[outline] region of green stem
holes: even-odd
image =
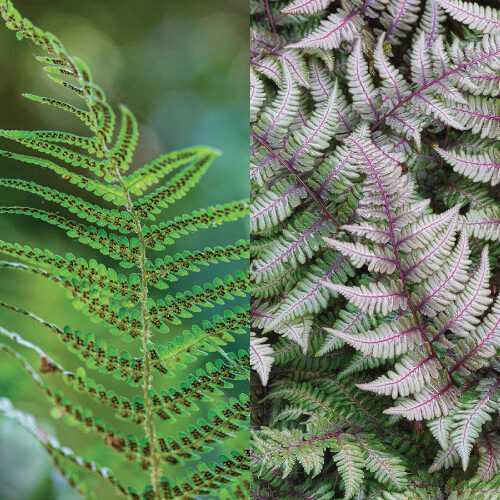
[[[141,343],[143,374],[142,385],[145,415],[145,419],[143,424],[146,438],[150,444],[151,453],[150,460],[150,475],[155,499],[163,499],[161,491],[161,470],[160,457],[156,443],[156,434],[153,416],[153,409],[149,392],[152,388],[152,369],[149,354],[148,345],[151,341],[150,319],[147,305],[148,293],[148,286],[146,268],[146,244],[139,216],[134,208],[130,193],[123,180],[118,163],[110,155],[105,139],[95,132],[97,128],[98,118],[91,103],[91,98],[86,89],[85,100],[93,119],[94,131],[98,146],[105,158],[114,168],[116,179],[122,190],[126,208],[132,217],[134,230],[139,241],[139,254],[138,265],[141,283],[140,295],[142,328]]]
[[[141,347],[143,358],[143,382],[142,386],[145,411],[145,415],[144,426],[146,437],[151,446],[151,470],[150,474],[155,495],[155,498],[162,499],[161,492],[160,477],[161,473],[160,458],[156,444],[156,435],[153,417],[153,410],[149,393],[152,388],[152,378],[151,361],[149,355],[148,345],[151,341],[151,337],[149,311],[147,306],[148,292],[148,288],[146,268],[146,244],[140,220],[135,210],[129,193],[123,181],[118,165],[115,165],[117,179],[122,189],[126,202],[127,209],[133,218],[134,229],[139,240],[139,258],[138,265],[140,273],[141,285],[140,301],[141,305],[141,318],[142,324]]]

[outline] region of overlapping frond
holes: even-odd
[[[498,337],[498,250],[495,245],[499,238],[498,171],[500,36],[498,12],[493,3],[456,0],[251,1],[251,65],[259,79],[258,115],[251,127],[251,193],[253,216],[251,228],[252,328],[272,348],[273,366],[264,386],[257,376],[252,381],[255,436],[270,446],[268,455],[255,454],[255,497],[298,498],[310,480],[319,486],[327,483],[328,498],[456,498],[487,494],[495,485],[498,419],[488,403],[460,451],[451,435],[466,416],[480,400],[481,380],[496,380]],[[257,120],[274,116],[285,96],[292,96],[269,136]],[[398,481],[398,452],[409,459],[408,481]],[[385,449],[355,439],[367,429]],[[386,453],[391,457],[380,470],[370,469],[371,459],[381,467]],[[332,433],[337,435],[336,448],[329,448]],[[465,460],[466,472],[456,465]]]
[[[466,237],[462,234],[460,246],[453,251],[457,222],[457,209],[453,208],[440,215],[425,216],[418,220],[402,218],[400,213],[403,203],[411,204],[409,191],[400,190],[405,183],[399,166],[379,154],[371,142],[361,137],[350,139],[354,153],[368,173],[363,188],[365,195],[360,204],[369,218],[379,211],[385,213],[386,221],[381,224],[389,238],[382,239],[383,248],[377,240],[368,239],[369,244],[351,243],[327,239],[327,243],[345,255],[356,265],[365,265],[381,275],[380,282],[363,287],[352,287],[326,283],[331,288],[343,294],[347,299],[364,312],[381,312],[385,315],[398,310],[400,319],[382,324],[375,330],[353,336],[339,331],[338,336],[366,354],[387,357],[407,353],[392,371],[369,384],[361,384],[362,388],[396,396],[415,395],[415,401],[411,400],[387,411],[403,415],[411,419],[432,418],[447,414],[456,400],[456,381],[450,378],[454,368],[435,351],[434,342],[442,342],[445,331],[449,330],[464,337],[478,321],[490,302],[486,283],[489,270],[486,249],[482,253],[481,265],[472,278],[464,273],[467,255]],[[425,326],[426,321],[419,315],[423,312],[436,319]],[[450,258],[446,272],[433,274]],[[368,238],[355,227],[352,233],[361,239]],[[409,295],[414,282],[419,284],[416,295]],[[383,275],[387,275],[391,287],[384,285]],[[438,310],[446,308],[446,312],[438,312],[431,307],[436,303]],[[453,292],[459,292],[457,301]]]

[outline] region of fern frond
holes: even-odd
[[[340,446],[340,451],[334,456],[334,460],[342,477],[344,485],[346,499],[352,498],[362,483],[364,476],[364,455],[362,447],[358,444],[355,438],[347,434],[339,436],[338,442]]]
[[[466,148],[461,148],[457,151],[446,151],[439,147],[435,146],[436,152],[448,163],[452,166],[455,171],[474,181],[489,183],[494,186],[500,182],[500,164],[496,158],[495,151],[493,148],[489,151],[479,152],[479,154],[473,152],[469,152]]]
[[[122,232],[133,232],[133,223],[132,218],[127,211],[110,210],[85,201],[81,198],[40,185],[32,181],[26,181],[19,179],[0,179],[0,186],[11,188],[31,193],[41,197],[48,201],[54,202],[80,217],[92,223],[96,223],[100,226],[112,229],[118,229]]]
[[[13,419],[37,439],[52,457],[57,467],[64,476],[68,476],[70,483],[84,495],[90,495],[91,493],[86,484],[79,478],[74,476],[74,470],[69,471],[66,466],[66,462],[72,463],[79,467],[84,468],[98,475],[109,482],[117,490],[117,494],[122,495],[127,494],[128,488],[122,485],[114,476],[113,472],[108,468],[102,468],[92,461],[79,457],[74,454],[72,450],[62,445],[54,438],[48,435],[41,429],[37,425],[33,417],[14,408],[11,402],[6,398],[0,399],[0,411],[8,418]]]
[[[254,262],[253,275],[257,282],[266,279],[271,278],[284,270],[285,266],[295,268],[306,261],[306,259],[312,257],[316,251],[320,248],[321,242],[321,236],[326,235],[333,225],[329,220],[326,215],[318,215],[314,213],[304,213],[297,217],[292,221],[283,237],[279,240],[275,242],[274,246],[263,253],[262,257]]]
[[[439,5],[437,0],[429,0],[425,2],[423,11],[415,35],[415,39],[418,39],[419,35],[423,32],[426,40],[427,47],[431,47],[436,37],[444,31],[444,27],[443,25],[446,18],[446,15]]]
[[[443,450],[448,450],[450,441],[449,440],[450,421],[450,417],[440,417],[433,420],[428,421],[427,425],[433,435],[438,441],[440,445]]]
[[[419,392],[425,385],[438,376],[439,364],[430,351],[424,352],[414,351],[402,358],[387,375],[383,375],[371,383],[361,384],[357,385],[362,389],[367,390],[387,395],[391,395],[394,399],[398,396],[406,396],[412,393]]]
[[[108,183],[95,180],[72,172],[49,160],[37,157],[8,152],[0,149],[0,156],[17,160],[26,163],[31,163],[50,170],[56,173],[63,179],[98,196],[102,197],[105,201],[109,201],[119,206],[124,204],[124,200],[122,195],[118,186]]]
[[[2,130],[2,135],[30,147],[32,143],[36,144],[42,142],[57,144],[65,144],[87,150],[91,154],[95,154],[98,158],[102,158],[102,153],[97,149],[99,146],[94,137],[88,137],[80,136],[67,132],[62,132],[46,130],[27,131],[21,130]]]
[[[310,15],[315,14],[324,9],[331,3],[331,0],[295,0],[281,10],[282,13],[287,14],[306,14]]]
[[[411,420],[431,419],[448,414],[450,410],[455,404],[457,400],[457,389],[449,382],[440,378],[427,383],[424,389],[416,395],[414,400],[407,400],[395,407],[383,411],[388,414],[402,415]]]
[[[138,129],[138,125],[135,117],[131,111],[125,106],[121,104],[120,108],[121,114],[121,123],[120,130],[114,145],[110,152],[110,162],[118,165],[121,170],[128,170],[129,167],[132,160],[139,136]]]
[[[289,293],[288,297],[282,301],[279,307],[274,314],[274,320],[267,328],[272,328],[278,324],[287,322],[299,317],[311,314],[317,314],[327,305],[331,295],[322,285],[321,280],[334,280],[338,283],[345,282],[349,276],[353,275],[353,270],[344,257],[340,257],[334,253],[326,252],[321,259],[317,259],[310,271],[302,280],[297,283],[293,291]]]
[[[488,210],[470,210],[464,218],[464,227],[469,234],[478,238],[487,240],[496,241],[500,240],[500,219],[498,212],[492,213]]]
[[[397,355],[405,353],[413,348],[418,341],[418,328],[412,325],[405,318],[389,323],[382,323],[379,327],[374,330],[369,330],[354,336],[340,330],[326,329],[331,335],[346,342],[365,354],[381,358],[391,358]]]
[[[188,469],[185,476],[179,478],[174,482],[169,478],[162,478],[161,483],[161,488],[164,495],[173,499],[189,496],[216,494],[227,484],[229,478],[239,477],[249,470],[249,461],[246,453],[242,453],[233,451],[230,457],[222,456],[220,463],[215,463],[210,466],[200,464],[196,470],[192,469]],[[144,494],[150,494],[149,488]]]
[[[382,447],[370,436],[361,435],[357,440],[364,452],[366,466],[374,475],[377,480],[383,484],[388,484],[393,486],[398,490],[403,490],[406,484],[407,473],[402,461],[399,457],[389,454],[381,449]]]
[[[432,473],[444,468],[449,468],[451,467],[460,460],[458,453],[456,450],[454,445],[452,445],[447,449],[439,450],[432,464],[429,468],[429,472]]]
[[[238,297],[244,297],[248,287],[248,275],[233,268],[233,274],[194,288],[174,291],[162,300],[148,294],[149,285],[163,290],[180,277],[199,271],[202,266],[247,258],[250,243],[241,239],[232,245],[218,245],[150,259],[146,249],[158,251],[188,233],[240,219],[248,214],[248,202],[239,201],[211,207],[145,227],[140,219],[154,220],[162,209],[189,194],[219,153],[208,147],[195,147],[163,155],[126,176],[121,174],[130,169],[139,135],[137,120],[129,109],[120,105],[121,123],[83,61],[71,57],[56,36],[41,30],[20,15],[9,0],[0,0],[0,12],[8,27],[44,50],[44,54],[38,57],[50,79],[84,104],[27,94],[27,99],[71,113],[89,129],[89,137],[56,131],[0,131],[1,136],[19,143],[55,160],[0,150],[0,155],[50,170],[70,183],[124,209],[109,209],[105,202],[92,203],[80,196],[65,193],[27,180],[1,179],[0,186],[26,191],[67,210],[94,227],[36,207],[0,207],[0,213],[28,215],[57,226],[73,238],[135,270],[125,275],[91,258],[87,260],[68,253],[63,257],[53,252],[1,241],[0,251],[17,262],[0,261],[0,269],[20,270],[43,278],[65,289],[75,307],[111,332],[132,343],[130,353],[95,334],[86,334],[48,322],[23,308],[0,301],[2,308],[27,317],[50,332],[78,357],[80,366],[73,372],[66,371],[39,348],[1,328],[11,345],[2,350],[16,359],[66,421],[102,440],[123,458],[137,463],[153,483],[138,493],[131,486],[124,487],[111,475],[74,456],[64,447],[46,447],[63,473],[87,467],[112,483],[118,494],[131,498],[188,498],[220,493],[229,483],[228,492],[248,489],[248,455],[242,444],[244,430],[249,424],[249,400],[244,396],[226,398],[237,382],[249,380],[250,356],[245,350],[229,351],[226,346],[249,327],[248,310],[236,304],[232,311],[218,312],[211,321],[203,319],[166,341],[158,336],[153,344],[151,335],[168,331],[168,323],[178,325],[195,314]],[[138,436],[124,436],[121,425],[109,426],[84,403],[91,399],[96,408],[107,407],[119,418],[142,428]],[[163,464],[181,465],[190,460],[198,460],[198,471],[190,470],[176,482],[161,478]],[[159,431],[156,421],[170,421],[185,414],[193,419],[170,436]],[[105,382],[112,376],[135,390],[142,389],[141,395],[120,395]],[[81,394],[78,405],[54,386],[58,377]],[[43,362],[37,371],[15,349],[30,349]],[[231,452],[218,466],[203,463],[215,450]],[[63,167],[62,162],[104,178],[99,181]],[[281,65],[306,66],[293,51]],[[86,495],[93,495],[83,482],[70,478],[70,483]],[[81,364],[100,371],[99,382],[87,376]],[[156,378],[161,379],[163,391],[156,390]],[[148,187],[161,183],[154,192],[147,194]],[[193,365],[191,373],[181,371]],[[210,358],[201,364],[203,355]],[[167,384],[163,376],[172,378]]]
[[[257,119],[257,116],[260,109],[265,100],[266,96],[264,90],[264,85],[254,70],[250,69],[250,121],[253,122]]]
[[[109,235],[103,230],[77,223],[76,221],[63,217],[53,212],[27,207],[11,207],[5,206],[0,208],[0,213],[5,214],[10,214],[27,215],[56,226],[61,229],[65,230],[70,237],[77,239],[81,242],[99,250],[102,253],[120,261],[123,267],[133,267],[138,257],[138,245],[139,241],[135,238],[129,239],[124,236],[120,236],[110,233]]]
[[[413,24],[417,20],[420,8],[420,0],[397,0],[394,2],[388,2],[387,8],[383,12],[380,21],[386,29],[384,37],[391,43],[400,43],[400,39],[406,36]]]
[[[303,59],[299,51],[295,49],[290,49],[288,50],[284,50],[279,56],[281,60],[282,64],[286,65],[292,77],[298,84],[307,89],[310,89],[308,69],[306,63]]]
[[[474,328],[471,324],[469,336],[464,336],[454,347],[454,353],[458,361],[452,366],[452,372],[459,370],[465,370],[472,371],[482,367],[493,354],[495,348],[499,342],[498,328],[500,321],[499,317],[500,309],[500,300],[498,297],[491,311],[481,324]],[[476,324],[477,320],[472,322]]]
[[[340,8],[336,13],[332,14],[325,20],[320,23],[319,27],[307,36],[298,42],[289,45],[290,48],[318,48],[327,50],[339,47],[342,41],[352,41],[355,35],[361,27],[361,21],[357,14],[353,11],[348,11]]]
[[[143,228],[145,239],[149,242],[150,240],[163,244],[170,244],[176,241],[172,238],[178,238],[182,235],[211,227],[217,227],[226,222],[232,222],[247,216],[248,214],[248,200],[240,200],[221,205],[212,206],[205,209],[199,209],[167,222],[162,222],[157,225]],[[153,219],[155,218],[152,214],[144,215],[145,218]]]
[[[395,282],[392,281],[386,285],[381,283],[371,283],[357,287],[352,287],[324,282],[325,286],[343,295],[364,312],[371,314],[375,312],[381,312],[385,314],[400,308],[405,309],[407,305],[404,294],[400,291]]]
[[[259,468],[263,469],[270,464],[282,468],[284,477],[288,476],[296,462],[301,464],[307,473],[312,473],[313,476],[319,474],[323,465],[325,449],[330,446],[337,448],[333,439],[334,434],[326,434],[320,437],[312,437],[308,439],[303,433],[297,430],[291,432],[286,430],[281,432],[271,429],[261,428],[258,433],[253,435],[254,445],[254,449],[258,454],[259,464]],[[286,454],[280,452],[286,450]]]
[[[34,95],[35,94],[24,93],[22,96],[32,101],[42,104],[49,105],[61,110],[67,111],[75,116],[80,119],[83,123],[89,127],[92,127],[92,118],[90,113],[68,103],[56,99]]]
[[[491,99],[480,96],[469,96],[466,103],[462,104],[457,104],[451,109],[455,114],[460,125],[455,128],[466,130],[471,130],[471,133],[478,134],[483,138],[497,138],[500,132],[500,104],[498,99]]]
[[[0,136],[21,143],[27,147],[61,160],[75,167],[84,168],[89,170],[100,177],[106,177],[106,180],[110,180],[108,172],[109,168],[109,163],[102,161],[96,160],[89,156],[53,143],[35,139],[27,138],[16,132],[12,133],[7,130],[0,130]]]
[[[223,262],[230,262],[230,260],[238,260],[249,256],[250,245],[249,241],[241,240],[234,245],[229,245],[225,247],[206,248],[202,251],[193,251],[195,252],[184,251],[182,254],[156,259],[154,265],[148,261],[146,262],[148,282],[157,288],[164,289],[169,287],[167,282],[177,281],[177,276],[186,276],[190,271],[199,272],[201,266],[206,266]]]
[[[271,228],[287,218],[300,203],[302,199],[307,198],[307,193],[303,187],[298,183],[296,183],[294,178],[290,176],[290,179],[284,179],[280,182],[274,185],[271,189],[267,191],[260,197],[256,197],[252,200],[251,207],[250,223],[253,231],[259,231]]]
[[[500,383],[494,379],[487,379],[480,382],[475,391],[468,391],[462,395],[453,414],[450,435],[452,441],[462,460],[463,470],[467,469],[471,449],[481,430],[484,423],[492,418],[490,414],[497,410],[500,402],[498,390]]]
[[[161,156],[147,165],[141,167],[128,176],[124,178],[124,183],[127,189],[136,195],[142,195],[151,185],[159,183],[161,179],[167,175],[175,169],[180,167],[195,160],[197,156],[209,153],[209,154],[218,155],[215,151],[208,148],[200,148],[192,148],[177,152],[168,153]]]
[[[499,466],[499,440],[498,436],[485,434],[479,440],[479,448],[480,458],[478,468],[478,476],[483,481],[489,481],[495,477],[498,472]]]
[[[273,349],[266,343],[267,339],[266,337],[258,338],[252,334],[250,340],[250,362],[252,367],[259,375],[264,386],[266,385],[269,378],[269,375],[273,361]]]
[[[500,16],[497,10],[489,6],[482,6],[474,2],[468,2],[461,0],[437,0],[439,4],[447,13],[458,21],[468,25],[472,29],[476,29],[488,34],[494,34],[499,32],[500,28]]]
[[[361,41],[358,39],[355,43],[353,50],[347,61],[347,81],[353,100],[353,106],[363,119],[372,119],[376,121],[379,117],[379,109],[381,105],[381,100],[379,91],[375,86],[369,74],[367,64],[363,56],[361,48]]]
[[[160,212],[160,208],[166,208],[177,201],[187,195],[191,188],[195,186],[210,166],[212,162],[219,153],[211,151],[203,155],[191,165],[185,168],[162,186],[152,193],[134,202],[133,207],[141,217],[146,217],[146,214],[156,214]]]
[[[278,93],[275,100],[270,108],[262,113],[260,119],[255,125],[256,133],[262,136],[263,140],[272,145],[277,144],[281,141],[287,126],[292,122],[299,102],[300,92],[298,88],[294,83],[288,69],[284,69],[284,79],[285,85],[282,90]]]
[[[338,116],[336,111],[338,90],[336,82],[331,93],[324,105],[315,110],[300,132],[294,133],[287,143],[286,148],[291,156],[289,163],[299,170],[309,170],[314,162],[328,146],[328,142],[332,137],[336,129]]]

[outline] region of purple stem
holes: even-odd
[[[394,107],[383,116],[372,126],[371,131],[374,131],[387,117],[392,115],[395,111],[405,103],[431,86],[439,82],[445,78],[474,64],[477,64],[491,57],[493,57],[500,53],[500,48],[494,52],[485,55],[477,59],[470,61],[459,66],[441,75],[435,79],[427,83],[403,99],[398,102]]]
[[[395,262],[399,277],[403,287],[403,294],[406,299],[412,315],[423,340],[427,342],[434,357],[438,360],[442,367],[449,376],[451,381],[456,385],[456,382],[450,372],[437,355],[433,346],[432,341],[428,338],[422,325],[416,309],[411,300],[406,284],[404,273],[398,253],[394,230],[394,224],[386,193],[382,183],[375,168],[359,143],[356,142],[355,139],[351,139],[365,159],[366,163],[369,165],[372,172],[378,185],[384,202],[389,224],[389,234],[395,257]]]

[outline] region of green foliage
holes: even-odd
[[[500,69],[499,14],[493,3],[456,0],[311,0],[277,1],[251,1],[251,246],[252,334],[251,338],[252,402],[254,493],[258,498],[321,498],[329,499],[488,498],[498,496],[498,359],[499,335],[498,265],[499,217],[498,204],[499,140],[498,73]]]
[[[235,349],[236,337],[248,333],[249,309],[244,302],[249,281],[244,262],[249,254],[249,241],[170,254],[162,253],[167,246],[188,235],[246,217],[249,204],[244,200],[205,208],[152,225],[167,207],[188,196],[220,153],[204,145],[166,154],[141,167],[130,170],[139,136],[137,120],[129,109],[121,105],[119,121],[83,61],[69,55],[57,37],[36,27],[16,10],[10,0],[0,0],[0,11],[7,27],[43,50],[44,56],[36,56],[52,81],[69,91],[71,102],[24,93],[29,100],[74,114],[86,128],[89,136],[49,130],[0,130],[0,135],[8,143],[16,142],[37,152],[32,156],[2,149],[0,154],[10,160],[50,170],[62,178],[62,185],[74,184],[83,194],[77,196],[25,179],[0,179],[0,186],[33,194],[56,207],[54,211],[26,206],[0,206],[0,214],[29,216],[65,231],[74,254],[58,255],[47,248],[34,248],[14,242],[0,241],[0,253],[9,260],[0,261],[1,272],[27,273],[45,279],[63,288],[75,308],[116,338],[59,326],[2,299],[0,306],[11,313],[25,316],[57,339],[79,359],[79,368],[70,372],[36,344],[0,326],[0,350],[19,364],[27,377],[25,383],[37,386],[58,415],[64,415],[66,423],[100,438],[117,460],[138,464],[134,474],[117,478],[109,466],[77,455],[41,430],[32,417],[18,410],[4,397],[0,402],[0,411],[20,424],[40,442],[64,476],[85,497],[96,498],[85,478],[96,475],[108,481],[118,497],[157,499],[244,496],[249,486],[249,461],[247,445],[249,402],[245,388],[248,382],[250,358],[247,351]],[[182,279],[207,267],[239,260],[233,271],[192,287],[182,283]],[[78,257],[78,242],[105,255],[103,261]],[[201,314],[208,307],[217,311],[210,320]],[[113,424],[99,414],[109,415],[108,407],[117,419]],[[174,421],[183,422],[184,431],[171,430]],[[85,404],[77,403],[71,393],[83,394]],[[181,472],[162,476],[168,465]],[[182,327],[181,334],[172,334],[173,327]],[[127,350],[121,348],[121,339],[129,342]],[[169,296],[160,291],[172,288]],[[35,369],[32,358],[41,362]],[[128,397],[130,386],[136,395]],[[59,212],[73,214],[74,220]],[[216,453],[223,454],[215,464]]]

